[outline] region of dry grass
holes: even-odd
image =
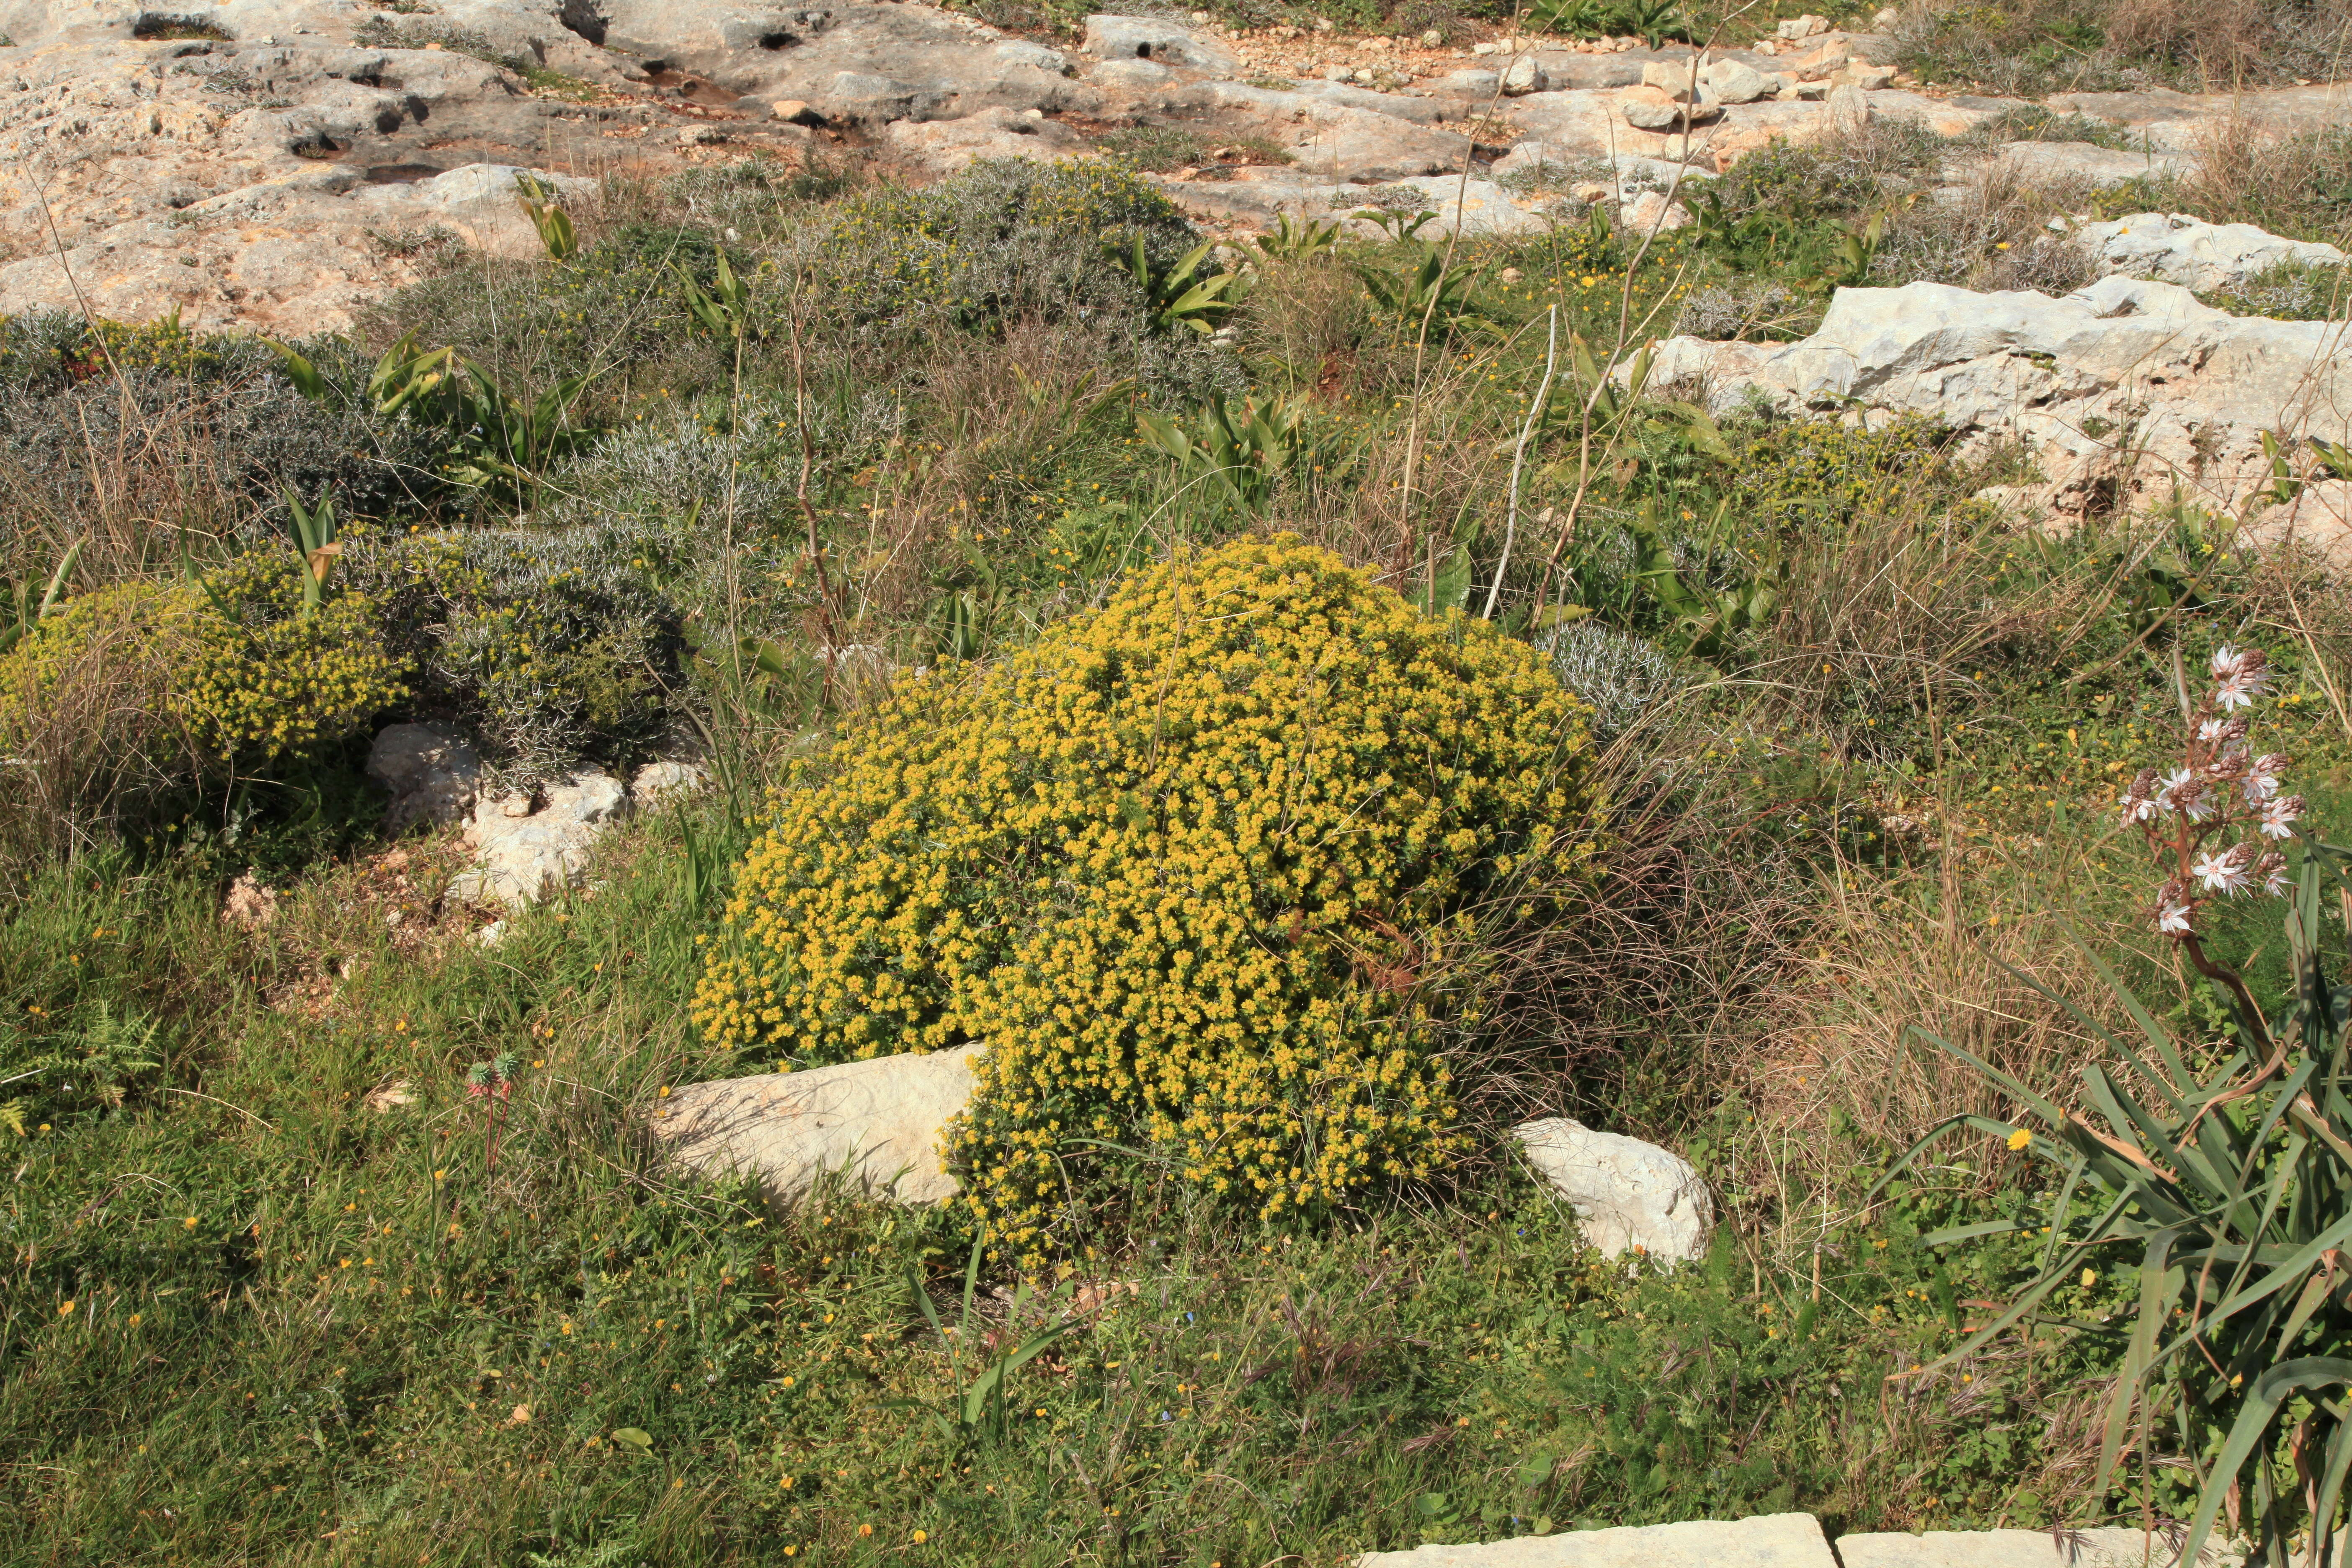
[[[194,631],[186,617],[155,610],[152,599],[141,610],[100,611],[88,616],[89,634],[37,668],[23,652],[0,666],[0,867],[21,868],[82,851],[135,826],[142,812],[193,776],[199,761],[193,739],[174,713],[174,677],[194,653]]]
[[[2199,146],[2196,168],[2176,184],[2179,205],[2215,222],[2249,222],[2290,237],[2352,244],[2352,130],[2338,126],[2280,135],[2242,112],[2216,124]]]

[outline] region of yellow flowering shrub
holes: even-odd
[[[972,1208],[1009,1247],[1034,1259],[1054,1242],[1066,1165],[1098,1143],[1151,1142],[1176,1158],[1187,1180],[1270,1215],[1322,1205],[1384,1179],[1425,1176],[1463,1140],[1449,1071],[1434,1047],[1441,1000],[1419,981],[1467,908],[1531,875],[1576,872],[1591,853],[1587,714],[1534,651],[1458,613],[1432,619],[1332,556],[1287,536],[1189,554],[1130,578],[1102,609],[1065,622],[1015,658],[971,677],[909,678],[777,797],[773,824],[751,850],[693,1006],[696,1022],[712,1039],[804,1065],[991,1041],[975,1103],[952,1135]]]
[[[331,594],[308,617],[301,614],[300,566],[289,550],[252,551],[205,574],[198,617],[198,651],[179,684],[176,699],[203,750],[222,761],[241,756],[265,761],[346,737],[404,696],[402,661],[385,652],[373,603],[362,594]]]
[[[0,662],[0,753],[25,758],[47,813],[68,822],[103,822],[235,763],[253,763],[345,737],[404,695],[399,663],[380,650],[382,637],[363,597],[331,596],[313,617],[303,619],[294,559],[288,552],[250,553],[193,582],[129,582],[71,597],[27,633]]]

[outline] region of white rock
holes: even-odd
[[[700,764],[671,759],[661,759],[642,764],[630,778],[629,792],[633,805],[641,808],[668,795],[695,793],[708,783],[708,771]]]
[[[941,1160],[941,1133],[970,1101],[984,1046],[975,1044],[930,1054],[895,1056],[793,1072],[710,1081],[681,1088],[656,1105],[650,1128],[676,1159],[710,1176],[741,1169],[756,1174],[770,1202],[781,1205],[797,1198],[824,1173],[842,1171],[863,1191],[905,1203],[935,1203],[954,1195],[961,1184]]]
[[[1171,80],[1173,73],[1166,67],[1147,59],[1116,59],[1100,62],[1089,71],[1089,79],[1108,87],[1139,89],[1160,86]]]
[[[1676,102],[1687,103],[1696,101],[1699,94],[1699,85],[1704,79],[1687,60],[1654,60],[1643,63],[1641,85],[1664,92]]]
[[[1544,89],[1548,83],[1543,69],[1532,56],[1523,55],[1512,61],[1501,74],[1501,89],[1507,96],[1521,96]]]
[[[1800,41],[1825,32],[1830,28],[1826,18],[1807,13],[1795,18],[1783,19],[1777,24],[1775,37],[1782,41]]]
[[[1859,133],[1871,119],[1873,111],[1865,93],[1860,87],[1849,82],[1836,85],[1826,94],[1825,106],[1829,132],[1832,137],[1849,138]]]
[[[1753,1517],[1737,1521],[1706,1521],[1561,1532],[1480,1544],[1426,1545],[1406,1552],[1364,1553],[1356,1560],[1356,1568],[1838,1568],[1838,1562],[1812,1515],[1790,1513]]]
[[[1092,155],[1089,144],[1078,133],[1059,123],[998,106],[957,121],[898,121],[885,127],[884,138],[892,150],[941,176],[951,174],[982,159],[1021,159],[1048,163],[1066,158]]]
[[[1204,38],[1192,27],[1162,18],[1098,15],[1087,16],[1080,50],[1097,58],[1141,58],[1163,65],[1228,73],[1240,69],[1240,58],[1222,43]]]
[[[481,770],[478,757],[462,731],[448,724],[428,722],[390,725],[374,738],[364,769],[366,776],[392,796],[384,815],[384,831],[395,835],[420,822],[445,827],[462,821],[473,808]]]
[[[1977,1531],[1876,1532],[1844,1535],[1836,1543],[1843,1568],[2169,1568],[2179,1552],[2161,1537],[2126,1528],[2095,1528],[2069,1532],[2067,1547],[2061,1549],[2049,1531],[2008,1529]],[[2239,1555],[2210,1542],[2200,1556],[2206,1565],[2237,1562]]]
[[[1705,1183],[1687,1162],[1660,1147],[1622,1135],[1590,1130],[1568,1119],[1549,1118],[1525,1123],[1514,1129],[1530,1163],[1577,1211],[1586,1240],[1610,1258],[1638,1250],[1666,1267],[1703,1256],[1714,1218],[1713,1199]]]
[[[1491,98],[1501,89],[1502,79],[1496,71],[1472,68],[1451,71],[1430,85],[1435,89],[1474,98]]]
[[[1719,109],[1704,101],[1694,102],[1679,100],[1659,88],[1647,86],[1628,89],[1620,96],[1619,105],[1626,123],[1637,129],[1663,132],[1711,121],[1720,113]]]
[[[475,867],[452,880],[451,894],[461,900],[478,902],[494,899],[514,909],[539,900],[579,881],[584,873],[593,843],[627,807],[627,795],[619,780],[601,772],[586,772],[545,790],[543,805],[528,816],[509,816],[498,803],[486,802],[475,811],[464,837],[476,852]]]
[[[1668,231],[1685,226],[1693,221],[1691,215],[1679,202],[1670,202],[1663,191],[1645,189],[1620,206],[1620,225],[1636,236]]]
[[[2114,275],[2060,300],[2026,291],[1985,294],[1933,283],[1837,291],[1817,332],[1790,345],[1716,343],[1678,337],[1657,345],[1652,372],[1662,384],[1688,377],[1703,383],[1717,412],[1729,413],[1750,385],[1790,415],[1851,406],[1937,417],[1964,435],[1969,453],[2020,441],[2046,479],[2015,498],[2021,509],[2074,515],[2091,504],[2126,509],[2168,496],[2176,484],[2207,506],[2232,511],[2256,503],[2272,480],[2263,431],[2352,441],[2352,362],[2342,352],[2339,324],[2238,318],[2202,304],[2184,287]],[[2338,535],[2324,515],[2300,515],[2294,531],[2326,552]],[[2325,487],[2312,486],[2311,506],[2326,506]]]
[[[1707,68],[1705,79],[1721,103],[1731,105],[1750,103],[1776,90],[1775,79],[1738,60],[1726,59],[1715,62]]]
[[[2199,161],[2192,155],[2176,153],[2118,151],[2089,143],[2021,142],[2002,144],[1997,157],[2008,174],[2027,184],[2082,180],[2095,188],[2105,188],[2145,177],[2179,175],[2193,172]]]
[[[2143,213],[2112,221],[2084,226],[2075,232],[2076,242],[2092,253],[2107,271],[2154,278],[2200,292],[2235,287],[2269,269],[2289,262],[2333,268],[2347,261],[2346,253],[2328,244],[2285,239],[2249,224],[2213,225],[2187,216]]]

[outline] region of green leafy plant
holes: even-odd
[[[2125,826],[2144,837],[2165,880],[2149,910],[2154,925],[2225,998],[2220,1042],[2182,1041],[2085,942],[2084,951],[2138,1032],[2137,1041],[2116,1035],[2021,972],[2014,976],[2075,1016],[2107,1046],[2110,1060],[2084,1068],[2083,1110],[2069,1109],[1929,1030],[1916,1033],[1987,1078],[2042,1126],[2042,1131],[1962,1114],[1928,1132],[1895,1170],[1956,1131],[1989,1132],[2048,1164],[2053,1184],[2042,1210],[1937,1232],[1938,1244],[2047,1226],[2040,1271],[2007,1309],[1944,1358],[1958,1361],[2022,1321],[2065,1322],[2058,1305],[2087,1258],[2116,1245],[2137,1250],[2140,1292],[2122,1372],[2107,1405],[2098,1472],[2101,1491],[2130,1447],[2152,1461],[2159,1441],[2186,1460],[2198,1500],[2179,1558],[2192,1562],[2225,1507],[2254,1541],[2253,1561],[2284,1562],[2284,1543],[2299,1526],[2332,1534],[2352,1461],[2352,1303],[2346,1300],[2344,1251],[2352,1231],[2352,992],[2330,977],[2321,957],[2322,882],[2332,873],[2340,906],[2352,911],[2351,854],[2302,834],[2303,800],[2284,793],[2284,755],[2252,755],[2243,710],[2266,692],[2272,677],[2261,650],[2222,648],[2213,657],[2214,687],[2189,714],[2177,763],[2141,770],[2120,800]],[[2212,903],[2258,890],[2284,899],[2292,992],[2266,1008],[2242,974],[2216,961],[2202,944]],[[2303,837],[2299,873],[2264,842]]]
[[[749,331],[751,313],[751,293],[748,281],[735,273],[723,251],[717,255],[713,285],[707,292],[690,269],[683,264],[673,264],[681,281],[689,310],[701,328],[720,338],[740,340]]]
[[[1307,444],[1304,408],[1280,398],[1246,399],[1236,411],[1221,396],[1213,396],[1189,421],[1139,409],[1138,421],[1147,439],[1176,460],[1189,481],[1206,483],[1241,510],[1261,512],[1270,500],[1280,479]]]
[[[1149,259],[1142,234],[1133,236],[1129,247],[1108,246],[1107,254],[1128,272],[1146,296],[1153,327],[1162,331],[1185,329],[1206,336],[1224,322],[1240,302],[1234,296],[1242,279],[1239,273],[1220,272],[1204,275],[1200,271],[1214,247],[1205,243],[1184,253],[1165,269],[1155,269]]]
[[[579,243],[574,225],[556,201],[556,191],[529,172],[519,172],[516,176],[519,202],[539,235],[549,256],[557,262],[569,262],[579,251]]]
[[[434,432],[442,447],[442,475],[457,485],[486,491],[493,500],[515,504],[537,486],[545,468],[585,446],[597,432],[576,419],[577,406],[594,373],[565,377],[529,402],[508,395],[486,372],[448,347],[422,351],[414,330],[390,347],[371,371],[356,400],[380,419],[408,416]],[[300,353],[282,343],[263,340],[277,355],[291,384],[311,400],[330,406],[354,400]]]
[[[1394,215],[1368,212],[1358,216],[1390,219],[1386,224],[1401,241],[1419,253],[1402,271],[1370,259],[1356,268],[1366,289],[1383,313],[1406,333],[1418,333],[1425,323],[1433,337],[1443,339],[1464,333],[1492,336],[1495,321],[1475,296],[1481,269],[1451,262],[1446,247],[1416,237],[1418,229],[1435,214]]]
[[[341,550],[332,495],[321,496],[315,508],[307,508],[290,489],[282,494],[289,511],[288,529],[299,559],[303,618],[310,618],[318,613],[328,576]]]
[[[1717,507],[1706,531],[1685,551],[1679,551],[1664,525],[1654,500],[1629,527],[1637,547],[1638,579],[1669,619],[1662,641],[1675,650],[1710,660],[1723,655],[1737,637],[1759,630],[1767,623],[1785,584],[1786,563],[1769,542],[1760,551],[1741,546],[1731,525],[1732,505],[1727,500]]]
[[[0,1035],[0,1090],[16,1090],[10,1098],[0,1100],[0,1123],[21,1137],[28,1136],[28,1117],[36,1110],[59,1118],[78,1110],[110,1110],[121,1108],[137,1081],[162,1067],[159,1021],[139,1013],[118,1014],[111,1003],[100,1000],[87,1023],[32,1047],[22,1055],[9,1047],[16,1043]]]
[[[1295,220],[1287,214],[1278,215],[1276,228],[1253,241],[1259,252],[1271,259],[1297,262],[1336,248],[1341,225],[1338,220]]]
[[[1066,1280],[1044,1298],[1024,1279],[1019,1283],[1011,1304],[1010,1327],[998,1331],[975,1310],[978,1279],[988,1239],[984,1231],[972,1242],[964,1274],[959,1323],[952,1329],[943,1326],[918,1266],[908,1267],[907,1286],[928,1324],[948,1347],[950,1367],[961,1389],[947,1412],[932,1412],[932,1419],[954,1455],[961,1455],[976,1441],[1003,1436],[1009,1425],[1005,1387],[1011,1373],[1048,1350],[1084,1321],[1070,1313],[1015,1339],[1014,1329],[1041,1299],[1062,1306],[1072,1292]]]
[[[30,577],[19,582],[0,580],[0,656],[4,656],[45,618],[57,611],[67,582],[87,540],[77,540],[63,554],[44,585],[37,586]]]

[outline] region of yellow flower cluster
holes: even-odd
[[[250,551],[205,575],[197,626],[200,648],[176,696],[203,750],[222,759],[243,755],[266,760],[345,737],[404,696],[402,662],[382,651],[382,633],[371,602],[360,594],[330,595],[310,616],[301,615],[300,564],[288,550]]]
[[[43,621],[0,664],[0,736],[22,728],[10,711],[30,718],[56,701],[68,680],[89,680],[93,659],[114,672],[121,689],[155,710],[147,730],[164,766],[168,753],[180,752],[204,767],[241,758],[261,761],[345,736],[404,695],[399,664],[378,650],[381,635],[366,600],[353,595],[330,598],[310,618],[300,617],[298,569],[290,553],[256,552],[206,574],[202,584],[131,582],[77,595]]]
[[[1536,868],[1577,868],[1591,853],[1587,714],[1534,651],[1458,613],[1431,619],[1329,554],[1283,535],[1183,556],[1129,579],[1103,609],[1066,622],[1006,663],[963,680],[912,678],[854,725],[825,763],[779,794],[774,824],[751,850],[693,1011],[711,1039],[813,1064],[989,1040],[980,1095],[952,1137],[971,1206],[1004,1245],[1034,1260],[1055,1243],[1066,1162],[1101,1144],[1148,1141],[1171,1154],[1189,1181],[1272,1215],[1323,1204],[1379,1180],[1426,1175],[1461,1139],[1448,1073],[1431,1047],[1439,1003],[1419,983],[1467,904]]]

